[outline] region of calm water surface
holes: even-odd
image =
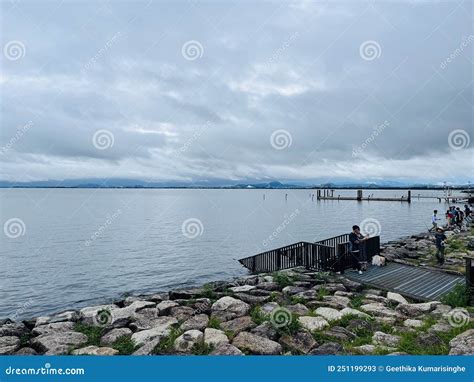
[[[0,216],[3,227],[9,219],[18,218],[24,223],[24,234],[18,237],[8,237],[3,231],[0,237],[0,317],[25,318],[107,301],[127,293],[157,292],[180,286],[198,285],[207,281],[226,279],[247,273],[235,259],[299,241],[314,241],[348,232],[353,224],[359,224],[365,219],[376,219],[380,224],[382,242],[426,230],[433,208],[443,210],[446,206],[431,199],[414,200],[411,204],[396,202],[316,201],[312,201],[310,190],[185,190],[77,189],[1,189],[0,194]],[[403,191],[369,191],[377,196],[401,196]],[[336,190],[335,194],[356,195],[354,190],[342,191]],[[434,191],[419,192],[434,195]]]

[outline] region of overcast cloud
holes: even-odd
[[[164,1],[123,2],[101,1],[2,1],[1,118],[0,180],[19,181],[105,177],[130,178],[158,181],[191,181],[219,179],[273,179],[310,181],[316,179],[380,179],[420,181],[468,181],[474,165],[473,132],[473,38],[471,1],[410,1],[336,2]]]

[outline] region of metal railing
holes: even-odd
[[[307,242],[299,242],[283,247],[271,250],[252,256],[237,260],[244,266],[254,273],[270,272],[302,266],[311,269],[319,271],[330,271],[338,269],[342,266],[345,269],[351,266],[352,262],[348,242],[349,235],[345,234],[313,243]],[[380,238],[376,236],[365,241],[360,245],[361,257],[370,261],[372,256],[380,252]]]

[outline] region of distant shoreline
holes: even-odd
[[[323,189],[346,190],[354,190],[358,189],[367,190],[415,190],[438,191],[443,191],[443,187],[363,187],[321,186],[303,186],[299,187],[295,186],[291,187],[247,187],[227,186],[219,187],[215,186],[209,187],[168,186],[156,187],[152,186],[148,187],[140,186],[62,186],[0,186],[0,189],[209,189],[232,190],[312,190]],[[465,190],[467,187],[457,186],[452,186],[449,190]]]

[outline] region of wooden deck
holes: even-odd
[[[360,275],[356,272],[351,270],[347,270],[344,275],[347,278],[361,283],[370,286],[398,293],[407,297],[419,300],[438,300],[444,295],[448,293],[458,284],[466,282],[464,277],[425,269],[393,262],[389,262],[385,267],[380,267],[370,266],[367,271]]]

